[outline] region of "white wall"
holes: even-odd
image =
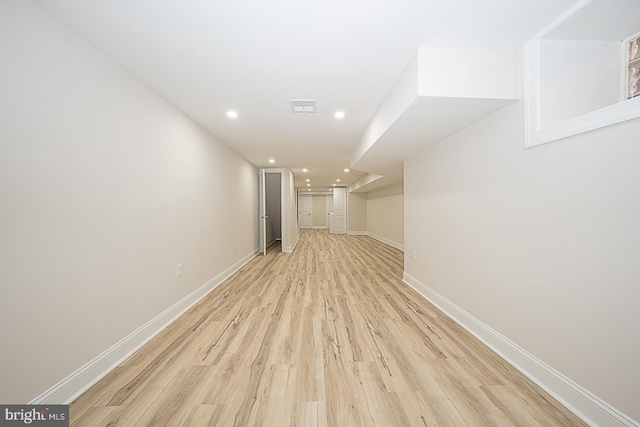
[[[634,418],[640,421],[640,365],[637,358],[640,353],[640,261],[640,168],[639,119],[530,149],[523,149],[523,103],[518,102],[440,142],[405,162],[405,271],[583,387]],[[409,255],[417,251],[417,262]]]
[[[198,287],[257,250],[257,170],[115,64],[29,2],[8,0],[0,2],[0,261],[0,403],[26,403]],[[184,277],[176,279],[176,263],[184,263]]]
[[[404,244],[404,205],[403,182],[395,184],[372,191],[367,194],[367,212],[366,221],[368,234],[396,247],[402,249]]]
[[[420,47],[418,51],[419,92],[421,96],[499,99],[517,99],[519,95],[518,91],[519,85],[518,79],[521,59],[519,49],[476,49]],[[471,76],[482,76],[475,79]]]
[[[540,125],[541,129],[617,103],[621,100],[621,51],[620,42],[587,41],[575,40],[542,40],[540,44]]]
[[[367,193],[349,193],[348,195],[348,230],[349,234],[361,234],[366,232],[367,226]]]
[[[372,118],[358,141],[352,150],[350,163],[352,168],[357,168],[358,162],[404,112],[407,108],[416,98],[419,94],[419,78],[418,55],[417,53],[407,65],[394,85],[385,98],[381,105]]]
[[[329,228],[329,220],[328,215],[333,204],[333,194],[312,194],[313,218],[313,228],[320,229]]]

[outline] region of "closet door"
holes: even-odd
[[[326,196],[326,207],[329,230],[329,233],[333,234],[334,232],[334,226],[333,199],[333,194]]]
[[[312,228],[313,224],[313,220],[312,211],[313,213],[312,196],[308,195],[301,194],[299,197],[299,220],[300,228]]]
[[[347,234],[347,197],[346,188],[342,187],[335,187],[333,190],[333,207],[334,234]]]

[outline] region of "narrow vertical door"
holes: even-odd
[[[347,234],[347,197],[346,188],[342,187],[335,187],[333,190],[333,223],[334,234]]]
[[[259,249],[262,254],[266,256],[266,245],[267,241],[266,234],[266,222],[267,218],[266,211],[266,203],[265,180],[265,170],[260,168],[259,175],[259,241],[260,245]]]
[[[333,201],[333,194],[326,196],[326,208],[328,219],[329,228],[329,232],[330,234],[334,234],[334,222]]]

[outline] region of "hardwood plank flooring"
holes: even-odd
[[[368,237],[331,235],[323,230],[303,230],[293,254],[281,253],[279,245],[251,261],[70,405],[71,426],[317,426],[585,426],[578,418],[401,281],[403,253]]]

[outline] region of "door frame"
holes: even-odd
[[[329,197],[332,201],[333,206],[333,189],[309,192],[305,190],[301,189],[296,189],[296,200],[298,211],[297,209],[298,216],[297,214],[298,222],[298,229],[301,230],[301,213],[300,208],[301,204],[300,201],[301,197],[306,196],[323,195],[327,196],[327,204]],[[312,219],[312,224],[310,228],[312,229],[314,228]],[[313,204],[311,210],[313,217]],[[329,224],[327,224],[327,229],[329,229]],[[348,194],[346,200],[348,203]],[[347,219],[348,221],[348,214]]]
[[[260,245],[259,252],[266,256],[266,219],[266,208],[265,175],[280,173],[280,188],[281,210],[281,229],[282,241],[284,241],[284,235],[286,231],[285,224],[285,208],[286,204],[285,195],[285,168],[260,168],[259,173],[259,205],[258,209],[259,219],[259,239]]]

